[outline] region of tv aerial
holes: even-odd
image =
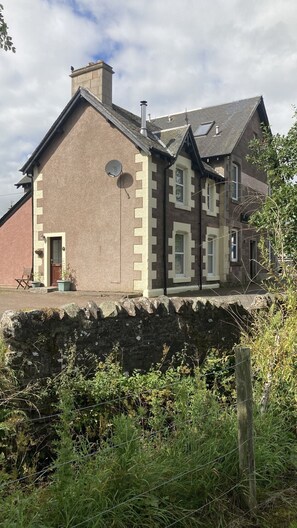
[[[120,161],[116,160],[112,160],[108,162],[105,167],[105,171],[108,176],[115,178],[119,176],[122,172],[122,165]]]

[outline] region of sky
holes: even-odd
[[[0,51],[0,218],[23,194],[14,186],[23,176],[19,171],[71,97],[70,67],[79,68],[95,60],[105,60],[113,69],[113,101],[135,113],[140,113],[139,101],[148,100],[148,112],[153,117],[263,95],[268,116],[273,133],[286,133],[293,123],[294,106],[297,102],[297,0],[0,0],[4,7],[4,16],[17,53]]]

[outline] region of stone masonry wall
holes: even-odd
[[[189,299],[160,297],[152,300],[141,298],[133,300],[126,298],[120,302],[104,302],[98,306],[91,301],[83,309],[74,304],[67,305],[60,309],[50,309],[14,312],[8,310],[3,314],[0,324],[0,331],[8,348],[7,357],[7,364],[13,368],[19,379],[26,383],[30,380],[56,375],[65,367],[70,355],[75,356],[75,362],[87,373],[94,371],[99,360],[104,360],[112,351],[123,366],[124,370],[130,372],[134,369],[146,371],[154,364],[160,362],[166,353],[165,366],[177,353],[182,352],[196,361],[202,361],[209,349],[230,350],[239,338],[241,324],[248,323],[251,314],[238,304],[226,304],[222,301],[213,303],[199,299]]]

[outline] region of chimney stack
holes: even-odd
[[[103,104],[112,105],[112,76],[114,72],[110,66],[103,61],[99,61],[95,62],[91,62],[86,66],[72,71],[70,75],[72,79],[72,97],[80,86],[89,89]]]
[[[142,101],[140,102],[141,110],[141,126],[140,133],[145,136],[147,137],[146,118],[146,113],[147,101]]]

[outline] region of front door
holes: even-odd
[[[57,280],[61,279],[62,263],[62,237],[52,237],[50,240],[50,282],[51,286],[57,286]]]

